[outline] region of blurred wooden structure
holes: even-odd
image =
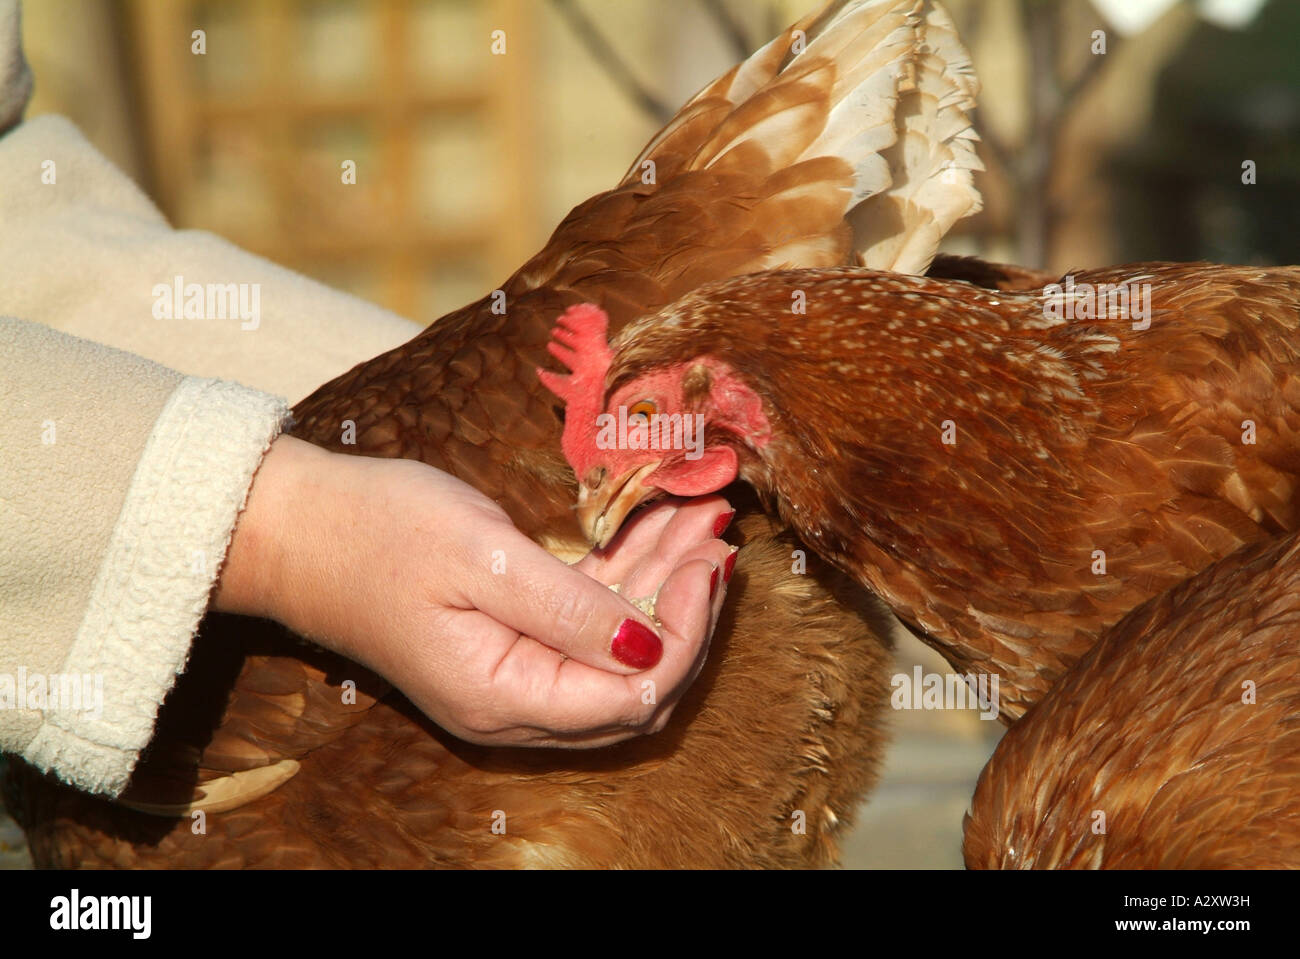
[[[533,122],[522,94],[534,80],[528,54],[532,0],[379,0],[365,3],[354,0],[129,0],[130,28],[142,105],[142,124],[155,198],[178,227],[201,226],[288,267],[326,280],[423,322],[490,290],[531,253],[529,225],[537,216],[527,174]],[[505,31],[505,55],[492,53],[493,31]],[[344,162],[356,163],[355,184],[344,183]],[[195,31],[203,31],[204,53],[194,52]]]

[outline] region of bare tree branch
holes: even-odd
[[[722,0],[699,0],[700,4],[727,38],[737,59],[742,60],[748,57],[753,49],[745,32]]]
[[[1068,105],[1072,104],[1078,96],[1082,94],[1095,78],[1103,70],[1114,54],[1122,44],[1122,40],[1119,34],[1116,32],[1107,36],[1107,52],[1103,55],[1093,54],[1085,61],[1085,65],[1074,78],[1069,81],[1063,96],[1064,103]]]
[[[612,79],[636,105],[659,123],[666,123],[676,112],[638,81],[629,67],[574,0],[551,0],[552,5],[566,21],[579,40],[597,62],[602,66]]]
[[[1010,176],[1013,169],[1013,161],[1011,151],[1002,137],[994,132],[988,124],[980,125],[976,124],[976,128],[979,132],[980,141],[985,147],[1004,176]]]
[[[770,0],[765,9],[765,22],[764,33],[766,37],[771,38],[780,35],[786,26],[784,12],[778,8],[778,0]]]
[[[1079,99],[1103,72],[1115,51],[1089,57],[1075,75],[1067,79],[1061,75],[1062,9],[1058,4],[1039,0],[1019,0],[1020,19],[1030,57],[1026,110],[1028,126],[1022,143],[1013,148],[987,130],[983,137],[989,150],[1003,170],[1015,197],[1015,221],[1019,263],[1040,266],[1051,263],[1060,211],[1051,194],[1052,178],[1058,166],[1064,131],[1078,109]]]

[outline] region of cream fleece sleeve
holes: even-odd
[[[137,354],[187,374],[231,380],[297,400],[355,364],[400,345],[420,331],[417,324],[251,254],[208,232],[172,229],[143,192],[91,146],[65,117],[45,116],[27,120],[0,137],[0,314],[22,318]]]
[[[0,747],[87,790],[116,794],[124,787],[140,750],[149,742],[159,706],[183,667],[256,467],[288,412],[282,400],[232,383],[184,376],[138,357],[12,318],[0,318],[0,665]]]

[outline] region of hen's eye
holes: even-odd
[[[639,401],[630,407],[628,411],[628,417],[629,421],[634,418],[640,417],[648,422],[650,417],[654,415],[657,409],[656,405],[648,399]]]

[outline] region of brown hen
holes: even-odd
[[[971,868],[1300,868],[1300,599],[1300,536],[1250,545],[1129,614],[1058,682],[1046,699],[1006,734],[981,776],[966,823],[965,860]]]
[[[584,304],[565,313],[552,349],[574,372],[545,379],[568,403],[564,452],[580,480],[579,511],[592,542],[607,542],[630,508],[664,493],[699,496],[740,478],[753,486],[812,549],[868,586],[961,671],[998,675],[1003,719],[1016,720],[1122,615],[1244,545],[1298,528],[1296,491],[1300,470],[1300,270],[1152,263],[1083,272],[1056,289],[1022,292],[848,268],[770,273],[715,283],[626,326],[606,343],[603,310]],[[994,285],[1022,286],[1018,272],[953,260],[944,267]],[[690,447],[653,431],[701,422],[704,438]],[[1078,291],[1127,288],[1129,300],[1087,304]]]
[[[206,619],[191,664],[164,706],[155,738],[120,804],[88,797],[22,767],[13,768],[11,798],[40,866],[618,865],[647,866],[822,865],[835,860],[835,836],[876,773],[887,654],[863,591],[816,562],[804,576],[790,573],[794,538],[752,508],[732,525],[744,547],[708,664],[662,735],[587,753],[489,749],[466,745],[438,730],[379,679],[264,622],[213,616]],[[574,482],[559,450],[559,406],[536,379],[554,316],[570,304],[598,298],[619,324],[658,309],[703,283],[758,270],[861,262],[884,268],[924,269],[946,227],[979,204],[969,179],[976,162],[965,112],[975,89],[968,61],[943,13],[924,0],[851,0],[802,21],[695,97],[648,147],[619,185],[574,209],[541,252],[502,286],[501,293],[450,314],[406,345],[343,374],[297,406],[295,434],[340,451],[417,459],[454,473],[497,500],[523,530],[562,556],[586,552],[571,507]],[[355,423],[356,446],[340,443],[347,422]],[[358,686],[355,704],[340,689],[347,679]]]

